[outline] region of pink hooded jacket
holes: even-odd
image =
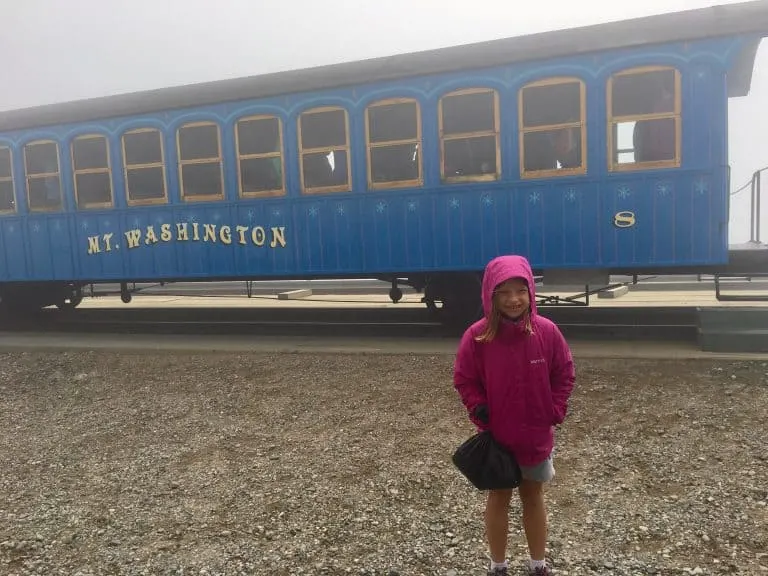
[[[473,422],[481,430],[489,429],[495,439],[513,453],[521,466],[533,466],[547,459],[553,449],[554,426],[564,421],[575,378],[574,366],[569,348],[558,327],[548,319],[538,316],[535,301],[535,285],[530,265],[525,258],[518,256],[502,256],[494,259],[487,265],[482,286],[482,299],[485,317],[468,328],[462,338],[458,349],[454,374],[454,385]],[[476,342],[475,337],[483,333],[492,309],[493,292],[498,285],[512,278],[521,278],[527,281],[530,298],[530,309],[533,334],[527,336],[522,322],[502,320],[495,338],[489,343]],[[484,425],[473,416],[475,408],[482,404],[488,405],[489,425]]]

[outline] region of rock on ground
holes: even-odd
[[[451,466],[450,452],[473,431],[451,386],[452,357],[341,355],[138,355],[111,353],[7,354],[0,356],[0,573],[20,575],[124,575],[355,574],[386,575],[483,574],[486,558],[482,519],[483,499]],[[547,493],[551,527],[550,554],[559,575],[768,574],[768,454],[765,425],[768,408],[768,367],[761,363],[654,361],[580,361],[570,416],[558,434],[557,477]],[[517,502],[513,500],[510,557],[519,566],[527,558]]]

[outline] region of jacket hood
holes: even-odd
[[[490,317],[494,290],[501,283],[514,278],[521,278],[527,282],[530,300],[530,313],[532,318],[536,316],[537,312],[535,297],[535,284],[532,271],[529,262],[525,257],[514,255],[497,257],[489,262],[486,267],[482,283],[482,303],[486,318]]]

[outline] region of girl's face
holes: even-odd
[[[506,281],[498,286],[497,285],[494,295],[495,304],[498,310],[506,316],[511,318],[516,319],[529,309],[530,301],[528,289],[524,280],[516,278]]]

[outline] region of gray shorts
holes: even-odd
[[[522,477],[527,480],[545,483],[550,482],[555,476],[555,469],[554,469],[552,456],[550,455],[545,461],[533,466],[521,466]]]

